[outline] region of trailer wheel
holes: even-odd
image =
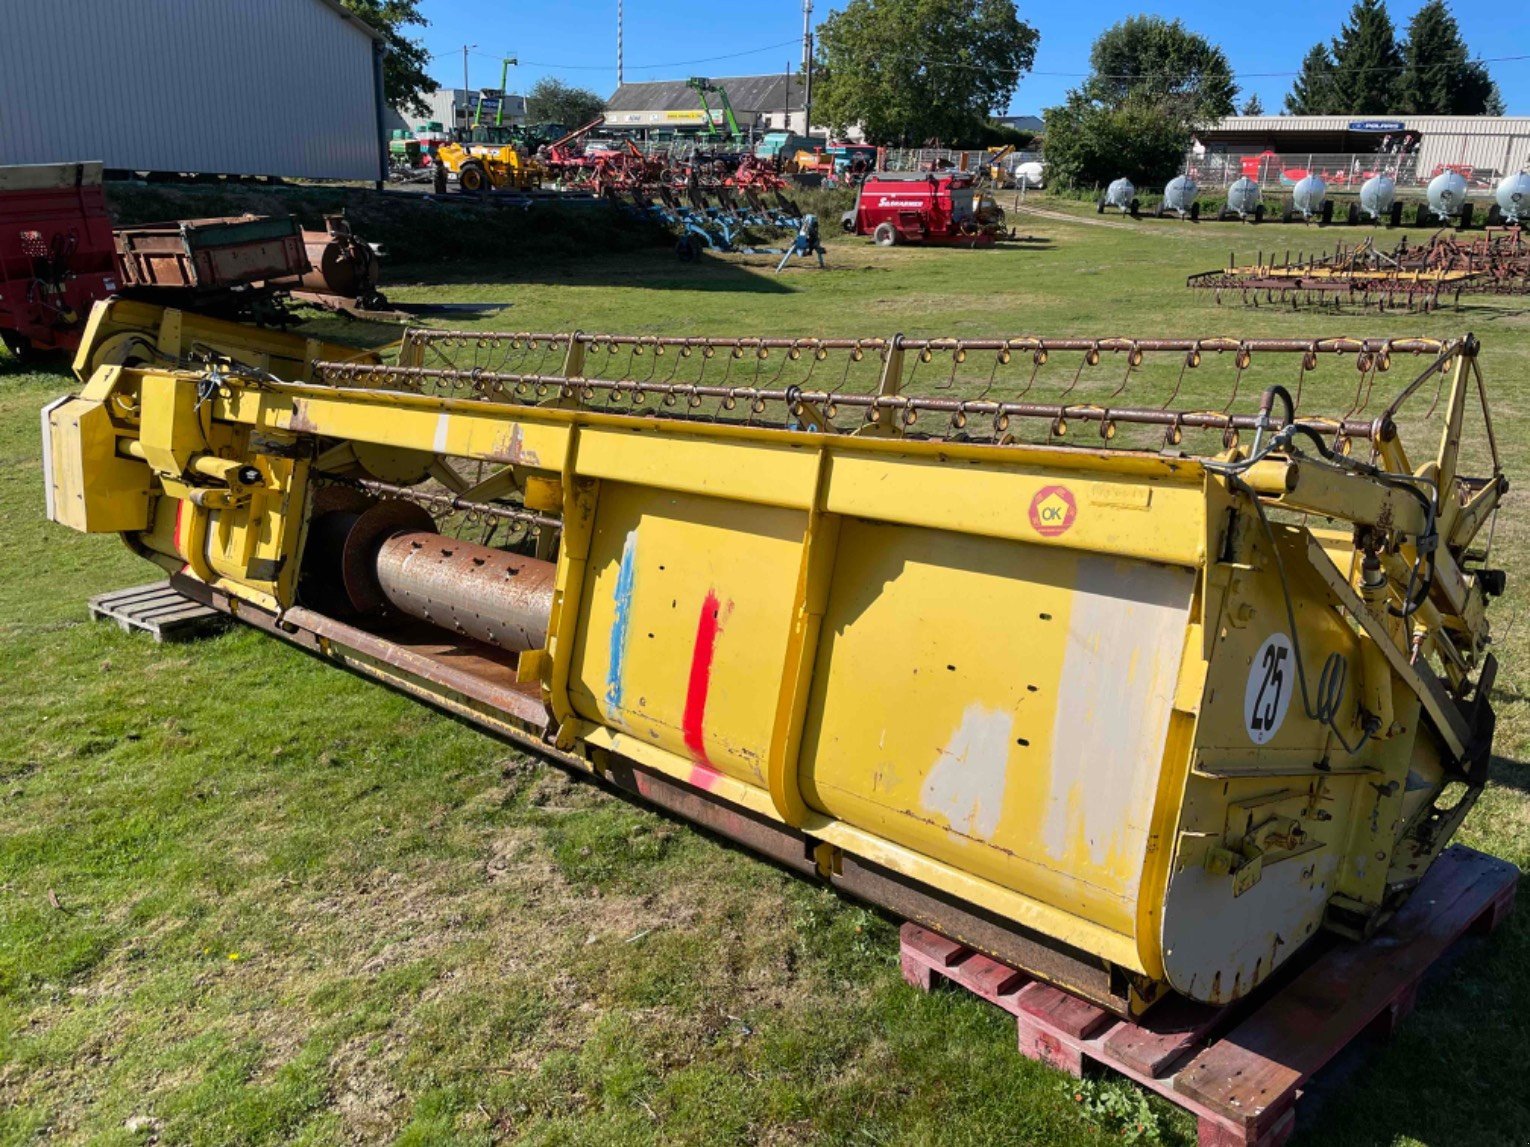
[[[877,226],[873,234],[873,239],[875,244],[882,247],[892,247],[898,245],[899,239],[899,234],[896,228],[889,222],[883,222]]]
[[[486,190],[489,182],[487,173],[483,165],[477,162],[470,162],[462,165],[459,174],[459,185],[462,191],[471,194],[477,194]]]
[[[1294,210],[1288,209],[1283,212],[1282,221],[1288,224],[1294,222]]]
[[[1200,205],[1197,200],[1191,204],[1189,211],[1189,217],[1192,222],[1198,222],[1200,218]]]
[[[1469,202],[1464,204],[1461,211],[1459,229],[1464,230],[1469,229],[1472,225],[1475,205]]]
[[[1347,222],[1352,226],[1360,223],[1360,208],[1358,202],[1351,202],[1348,207],[1347,218]]]
[[[1389,220],[1390,226],[1396,228],[1402,225],[1403,202],[1399,201],[1394,201],[1389,212]]]
[[[1134,197],[1130,200],[1129,209],[1130,215],[1135,218],[1139,216],[1140,208],[1140,202],[1138,198]]]
[[[1500,207],[1496,202],[1489,207],[1486,219],[1486,225],[1490,227],[1499,226],[1502,222],[1502,212]]]
[[[1253,223],[1258,224],[1262,222],[1265,216],[1265,207],[1262,203],[1256,205],[1253,215]]]
[[[1106,203],[1103,197],[1097,200],[1097,214],[1104,214]]]

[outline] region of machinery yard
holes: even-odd
[[[967,992],[917,993],[900,976],[898,920],[564,771],[472,726],[242,625],[183,647],[87,620],[86,599],[145,581],[154,571],[113,538],[80,536],[43,519],[37,410],[78,385],[61,362],[24,369],[0,356],[1,621],[9,646],[0,687],[0,1141],[455,1142],[1195,1143],[1194,1119],[1116,1076],[1080,1083],[1016,1053],[1014,1020]],[[1420,311],[1222,306],[1180,284],[1250,241],[1241,223],[1097,220],[1094,204],[1033,196],[1034,212],[1000,195],[1016,240],[988,248],[882,247],[826,226],[827,265],[712,252],[682,264],[669,243],[594,251],[553,235],[534,258],[516,259],[513,221],[490,259],[439,246],[422,204],[401,221],[374,207],[357,223],[390,240],[384,285],[393,303],[475,303],[432,359],[443,393],[495,385],[482,371],[547,372],[560,350],[479,339],[479,332],[580,330],[697,339],[698,354],[633,360],[633,345],[593,344],[591,377],[633,377],[643,396],[592,385],[585,402],[699,408],[705,417],[753,415],[754,392],[798,384],[784,404],[849,428],[869,416],[833,395],[864,389],[876,339],[952,340],[907,356],[904,380],[931,399],[894,408],[906,425],[947,441],[991,433],[1002,415],[1022,434],[1087,446],[1113,434],[1151,449],[1226,433],[1224,410],[1250,411],[1264,385],[1299,386],[1299,409],[1369,421],[1430,361],[1400,343],[1387,362],[1257,350],[1245,365],[1238,346],[1260,340],[1476,338],[1503,470],[1511,482],[1493,533],[1493,565],[1508,572],[1506,593],[1492,605],[1497,732],[1485,791],[1454,840],[1522,866],[1530,862],[1530,629],[1521,621],[1530,548],[1521,478],[1530,468],[1530,315],[1522,297],[1481,293]],[[1319,1080],[1293,1143],[1521,1142],[1530,1118],[1519,1058],[1530,1037],[1530,931],[1521,912],[1488,939],[1466,941],[1426,981],[1415,1012],[1390,1040],[1363,1048]],[[400,327],[309,312],[296,334],[371,347],[399,338]],[[1399,418],[1415,462],[1432,455],[1443,417],[1432,381]],[[1196,369],[1163,368],[1147,339],[1204,338]],[[232,214],[219,192],[180,192],[175,214]],[[131,214],[152,219],[165,204],[147,191]],[[1045,363],[1021,335],[1055,339]],[[443,236],[492,207],[450,216]],[[699,339],[726,339],[712,367]]]

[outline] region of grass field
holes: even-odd
[[[658,815],[636,808],[405,699],[245,630],[184,647],[164,647],[85,620],[86,596],[150,579],[151,570],[111,539],[81,537],[42,521],[37,408],[73,384],[61,368],[28,372],[0,357],[0,823],[0,1142],[247,1143],[363,1141],[589,1143],[1076,1144],[1195,1140],[1190,1120],[1118,1083],[1082,1088],[1016,1055],[1012,1021],[957,994],[919,996],[897,974],[896,924]],[[1502,301],[1428,315],[1329,315],[1213,305],[1185,291],[1182,277],[1261,244],[1316,245],[1314,231],[1111,220],[1064,205],[1077,220],[1016,216],[1029,241],[993,251],[884,250],[833,240],[826,272],[797,266],[777,278],[767,257],[709,259],[691,268],[658,250],[558,262],[510,260],[394,269],[389,293],[400,299],[504,302],[482,328],[826,335],[1478,334],[1510,478],[1530,476],[1530,307]],[[1530,930],[1524,916],[1465,952],[1432,985],[1400,1036],[1359,1063],[1301,1133],[1304,1144],[1502,1144],[1529,1142]],[[1530,648],[1526,498],[1516,489],[1496,535],[1511,592],[1494,607],[1500,659],[1498,760],[1461,839],[1525,866],[1530,860]],[[355,339],[386,337],[386,330],[324,319],[314,329]]]

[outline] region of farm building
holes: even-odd
[[[635,128],[690,132],[702,127],[706,121],[699,96],[684,79],[621,84],[607,102],[606,123],[613,128]],[[747,131],[791,130],[804,133],[803,116],[804,86],[800,74],[782,74],[721,78],[710,81],[726,91],[740,126]],[[724,127],[718,96],[708,95],[715,125]]]
[[[483,104],[482,122],[493,122],[501,95],[498,91],[490,89],[469,90],[457,87],[439,89],[422,94],[420,98],[427,110],[423,113],[400,107],[388,108],[385,125],[391,131],[395,129],[413,129],[424,123],[440,123],[446,129],[469,127],[479,104]],[[527,117],[525,96],[516,94],[503,95],[504,105],[501,122],[508,124],[523,124]]]
[[[1416,157],[1415,168],[1423,176],[1444,166],[1472,169],[1487,178],[1518,171],[1530,164],[1530,117],[1402,116],[1396,117],[1335,116],[1233,116],[1197,133],[1197,154],[1241,156],[1268,150],[1283,156],[1322,155],[1362,155],[1404,147]]]
[[[376,181],[384,172],[383,39],[334,0],[116,0],[50,0],[7,5],[6,33],[0,47],[0,166],[98,160],[111,170]]]

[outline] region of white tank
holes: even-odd
[[[1250,177],[1244,176],[1235,181],[1229,188],[1227,194],[1228,209],[1241,216],[1253,215],[1260,202],[1262,197],[1258,183]]]
[[[1373,219],[1379,219],[1390,211],[1395,200],[1396,186],[1395,181],[1389,176],[1382,174],[1372,175],[1362,186],[1359,195],[1361,211]]]
[[[1466,200],[1466,180],[1460,173],[1453,171],[1446,171],[1438,175],[1428,184],[1427,196],[1430,209],[1441,219],[1451,218],[1459,215]]]
[[[1030,161],[1018,165],[1015,169],[1014,174],[1015,181],[1017,186],[1023,186],[1029,189],[1039,189],[1043,187],[1044,179],[1044,168],[1042,163],[1038,161]]]
[[[1506,222],[1518,222],[1524,219],[1530,219],[1530,175],[1523,172],[1509,175],[1500,181],[1495,193],[1495,199]]]
[[[1164,192],[1164,206],[1181,214],[1188,213],[1197,196],[1199,186],[1187,175],[1181,175],[1171,180],[1166,186]]]
[[[1119,178],[1109,184],[1106,191],[1105,200],[1107,205],[1125,211],[1130,209],[1130,203],[1136,193],[1136,189],[1129,179]]]
[[[1309,174],[1297,183],[1293,191],[1293,202],[1297,211],[1308,217],[1319,214],[1322,210],[1326,195],[1326,182],[1318,176]]]

